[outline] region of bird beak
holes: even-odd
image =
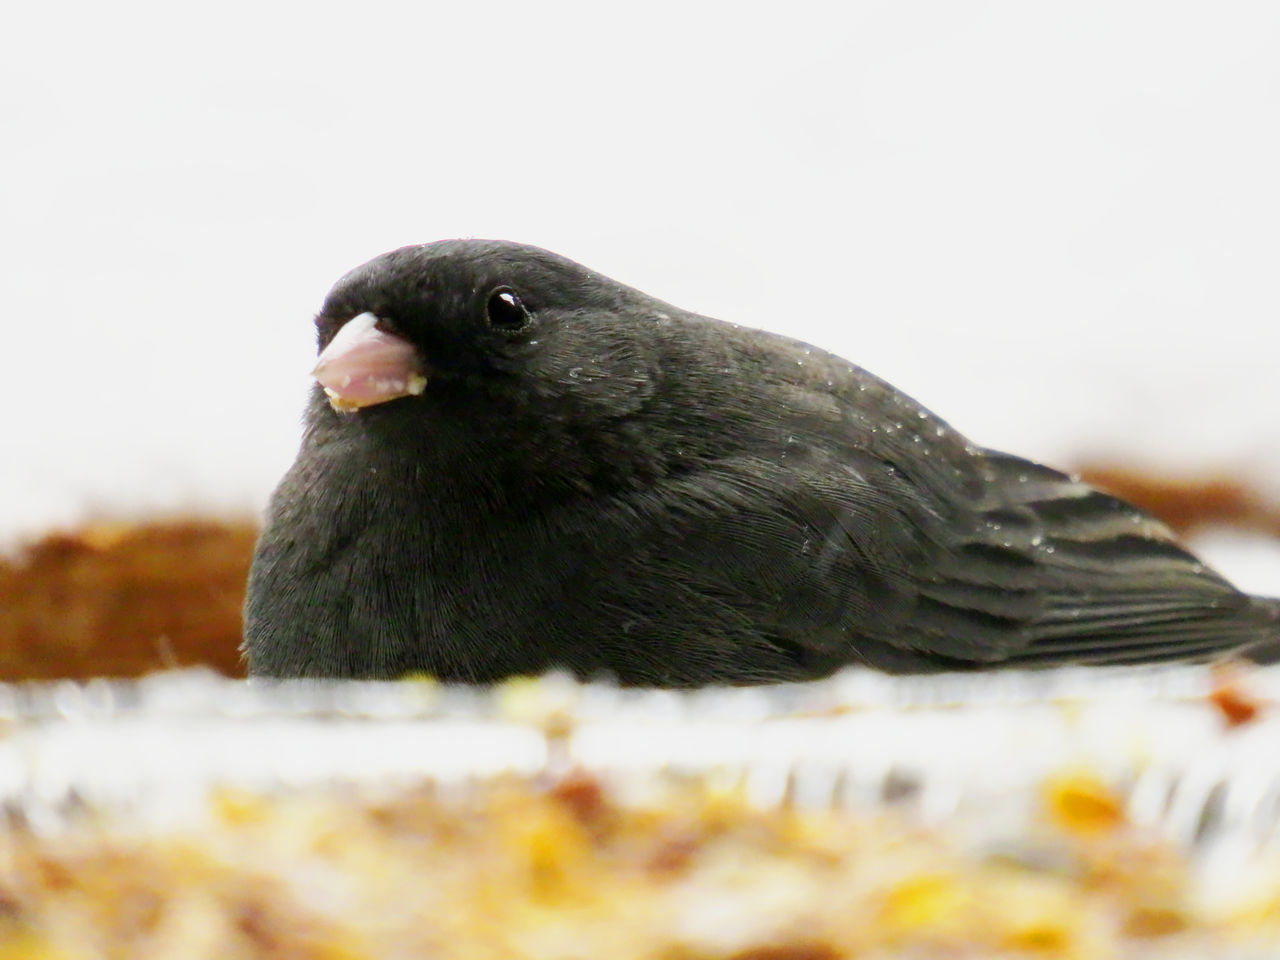
[[[349,320],[320,354],[311,374],[323,387],[334,410],[347,412],[423,392],[427,382],[416,348],[407,340],[377,328],[378,317],[367,311]]]

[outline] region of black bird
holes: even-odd
[[[317,319],[320,356],[300,454],[272,498],[249,578],[244,650],[255,675],[387,678],[420,671],[448,680],[482,682],[558,667],[642,685],[740,684],[811,679],[855,663],[893,672],[1203,659],[1280,642],[1280,603],[1245,595],[1178,545],[1168,528],[1142,511],[1045,466],[978,447],[882,379],[802,342],[688,313],[539,248],[495,241],[445,241],[391,251],[348,273],[330,292]]]

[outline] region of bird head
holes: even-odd
[[[653,388],[653,327],[675,309],[592,272],[574,262],[535,247],[496,241],[453,240],[402,248],[373,259],[340,279],[326,299],[316,320],[320,352],[313,374],[335,412],[352,417],[383,406],[400,408],[400,415],[422,412],[443,393],[466,395],[470,404],[491,403],[511,412],[553,406],[560,416],[594,419],[619,415],[637,407]]]

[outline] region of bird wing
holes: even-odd
[[[993,592],[1018,592],[1032,599],[1024,625],[1022,642],[999,651],[1006,662],[1022,665],[1047,665],[1064,662],[1115,663],[1204,658],[1276,635],[1276,623],[1264,609],[1180,546],[1170,529],[1138,508],[1047,467],[1002,453],[984,452],[973,460],[983,476],[982,492],[969,523],[942,532],[943,547],[928,575],[919,579],[918,621],[937,631],[951,618],[986,613]]]
[[[1063,663],[1121,663],[1207,657],[1280,634],[1274,617],[1180,547],[1165,526],[1134,507],[1038,464],[993,452],[971,456],[977,478],[939,470],[925,482],[882,458],[846,449],[828,457],[816,451],[800,466],[754,457],[720,464],[716,470],[677,479],[662,499],[682,511],[663,546],[660,566],[676,575],[687,589],[757,625],[770,642],[788,654],[800,674],[817,674],[842,663],[860,662],[896,673],[987,666],[1045,666]]]

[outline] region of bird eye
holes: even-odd
[[[520,330],[528,324],[531,318],[528,310],[513,291],[505,287],[494,290],[489,296],[487,303],[487,316],[489,324],[495,328],[510,331]]]

